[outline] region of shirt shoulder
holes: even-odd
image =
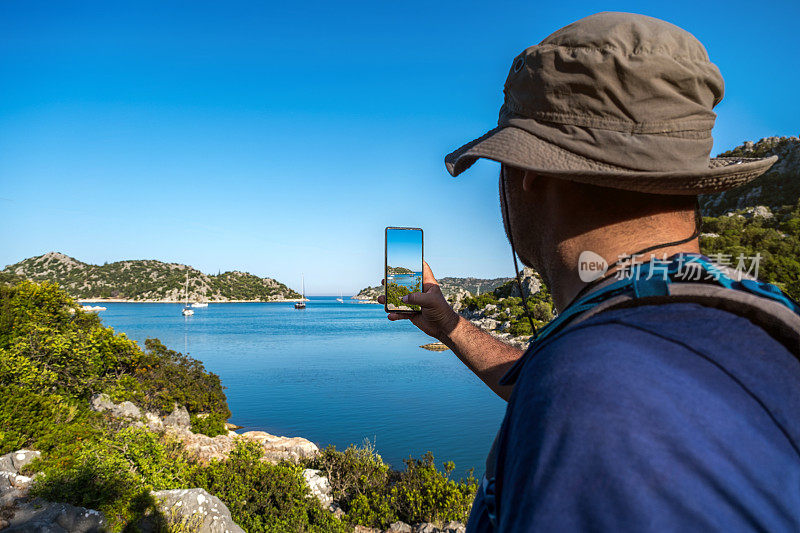
[[[791,369],[784,384],[796,388],[800,381],[800,365],[784,349],[761,336],[764,331],[732,314],[691,304],[672,304],[665,306],[647,306],[603,313],[569,330],[537,352],[520,372],[501,432],[497,472],[502,516],[521,530],[532,524],[538,528],[579,529],[586,519],[605,529],[653,529],[655,524],[714,529],[727,525],[752,527],[748,517],[761,504],[760,526],[787,526],[772,514],[762,512],[773,503],[787,511],[800,502],[797,488],[786,493],[787,475],[800,475],[800,465],[793,442],[761,400],[736,375],[749,369],[729,368],[729,358],[761,350],[754,358],[760,377],[772,381],[781,370]],[[532,511],[527,517],[506,515],[506,510],[524,506]],[[721,487],[738,497],[727,499],[718,491]],[[751,461],[754,453],[763,458],[756,469]],[[709,505],[719,510],[712,519],[705,510]],[[797,521],[797,514],[789,510],[787,515]],[[755,347],[761,341],[767,349]]]

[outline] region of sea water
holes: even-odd
[[[444,460],[455,461],[457,477],[474,467],[476,477],[483,473],[485,457],[503,417],[505,402],[496,396],[449,351],[431,352],[418,347],[432,340],[407,321],[389,322],[381,305],[359,304],[346,298],[343,304],[330,297],[312,297],[304,310],[295,310],[292,303],[244,303],[214,304],[194,310],[194,316],[182,317],[180,304],[108,303],[100,315],[104,323],[144,345],[145,338],[158,337],[165,345],[202,361],[207,370],[220,375],[232,414],[230,421],[248,430],[262,430],[273,434],[304,437],[322,446],[333,444],[340,449],[370,439],[386,462],[402,469],[402,459],[432,451],[439,467]]]

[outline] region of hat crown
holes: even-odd
[[[711,132],[716,116],[712,109],[724,95],[724,82],[717,67],[711,62],[703,45],[690,33],[668,22],[639,14],[604,12],[584,18],[556,31],[537,45],[528,48],[514,60],[504,87],[505,101],[501,114],[501,122],[513,115],[554,123],[640,134],[673,134],[677,132]]]

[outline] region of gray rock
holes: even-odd
[[[341,519],[344,517],[345,513],[341,507],[335,503],[332,503],[329,507],[329,511],[337,518]]]
[[[13,515],[8,521],[8,527],[2,531],[6,533],[91,533],[105,531],[106,520],[103,514],[97,511],[62,503],[53,503],[38,499],[18,504]]]
[[[333,499],[331,495],[331,487],[328,478],[321,475],[321,470],[309,469],[305,469],[303,472],[303,476],[312,496],[316,497],[319,500],[323,507],[330,507],[333,503]]]
[[[117,418],[139,418],[143,415],[140,410],[136,405],[129,401],[125,401],[119,404],[115,404],[110,400],[109,395],[104,394],[95,394],[92,398],[90,404],[92,410],[100,412],[109,411],[111,415]]]
[[[19,450],[10,454],[11,456],[12,462],[17,472],[21,472],[22,468],[34,460],[41,457],[41,452],[37,451],[27,450]]]
[[[451,521],[444,525],[442,529],[443,533],[465,533],[467,527],[463,523],[455,521]]]
[[[191,422],[189,414],[185,407],[176,405],[174,411],[162,419],[164,425],[186,428],[190,427]]]
[[[769,207],[759,205],[754,207],[750,207],[745,210],[745,214],[751,217],[758,217],[768,219],[772,218],[774,216]]]
[[[427,522],[417,525],[414,530],[414,533],[440,533],[440,530],[431,523]]]
[[[0,472],[19,473],[21,469],[35,459],[41,457],[41,452],[22,449],[17,451],[0,456]]]
[[[182,528],[192,531],[201,531],[205,533],[244,533],[243,529],[233,522],[229,510],[218,498],[199,488],[156,491],[152,493],[158,503],[158,507],[163,517],[171,528]],[[146,523],[140,529],[147,529]]]
[[[496,320],[489,318],[484,318],[471,321],[477,326],[482,329],[490,331],[497,329],[499,322]]]
[[[12,508],[19,504],[20,501],[23,501],[27,494],[27,490],[10,486],[0,492],[0,509]]]
[[[156,414],[151,412],[146,412],[144,415],[145,421],[148,428],[153,431],[158,431],[163,430],[164,426],[163,420]]]
[[[412,529],[410,525],[401,521],[391,523],[385,533],[412,533]]]

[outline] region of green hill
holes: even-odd
[[[261,278],[252,274],[234,271],[213,275],[208,275],[186,265],[149,260],[129,260],[99,265],[88,264],[57,252],[50,252],[41,256],[29,258],[7,267],[0,273],[5,278],[24,278],[39,282],[47,281],[59,284],[72,297],[83,299],[105,298],[138,301],[152,301],[175,302],[183,301],[187,270],[189,274],[188,300],[195,301],[222,302],[240,300],[267,301],[300,298],[300,295],[282,283],[270,278]]]

